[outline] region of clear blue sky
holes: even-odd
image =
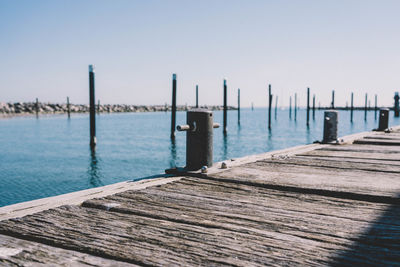
[[[212,0],[208,1],[174,0],[145,1],[57,0],[0,0],[0,102],[33,101],[36,97],[45,102],[65,102],[68,95],[73,103],[88,103],[88,64],[96,64],[96,96],[104,103],[151,104],[171,103],[171,78],[173,72],[178,74],[178,104],[195,104],[195,85],[199,83],[200,95],[200,104],[222,104],[222,86],[224,77],[228,78],[229,104],[236,105],[237,88],[241,88],[242,106],[250,106],[252,101],[257,106],[267,106],[267,86],[271,82],[274,94],[279,96],[280,105],[288,105],[289,96],[298,93],[301,105],[305,105],[306,87],[310,88],[322,105],[330,104],[331,90],[336,89],[336,105],[344,105],[350,99],[350,92],[354,91],[356,105],[363,105],[365,92],[371,96],[379,94],[379,104],[392,105],[394,92],[400,89],[400,1],[350,1],[320,1],[280,1],[264,0],[256,1]]]

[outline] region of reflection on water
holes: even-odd
[[[100,161],[96,155],[96,150],[94,149],[90,149],[90,162],[89,166],[88,171],[89,184],[94,187],[96,187],[104,185],[102,181],[101,172],[101,168],[99,167],[99,163]]]
[[[228,158],[228,135],[229,134],[225,133],[223,135],[223,158],[226,159]]]
[[[309,125],[307,125],[306,128],[306,143],[309,144],[313,143],[315,141],[314,138],[311,133]]]
[[[267,140],[267,145],[268,151],[273,150],[273,130],[271,129],[269,129],[267,137],[268,137]]]
[[[172,137],[170,144],[169,151],[170,149],[170,157],[169,164],[170,168],[172,168],[176,167],[177,156],[176,145],[176,140],[173,138]]]

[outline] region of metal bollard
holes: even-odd
[[[204,166],[211,167],[213,163],[213,128],[218,128],[219,124],[213,122],[213,115],[212,111],[204,109],[194,109],[187,112],[187,125],[180,125],[176,127],[178,131],[187,131],[186,150],[186,165],[185,170],[192,171],[200,169]]]
[[[324,128],[323,139],[322,143],[328,143],[337,141],[338,123],[338,111],[329,110],[324,112]]]
[[[389,124],[388,126],[389,120],[389,109],[385,108],[381,109],[380,108],[379,115],[379,126],[377,130],[378,131],[384,131],[389,128]]]

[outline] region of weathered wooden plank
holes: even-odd
[[[313,151],[338,151],[359,152],[378,153],[383,154],[400,154],[398,147],[394,146],[393,147],[389,146],[385,146],[361,144],[352,144],[350,145],[335,145],[325,146],[322,148],[316,149]],[[299,154],[301,153],[296,153]]]
[[[15,238],[8,236],[0,235],[0,265],[3,266],[83,266],[132,266],[132,267],[136,265],[118,261],[106,259],[78,252],[54,247],[38,243]]]
[[[363,236],[371,226],[370,221],[377,222],[382,229],[390,228],[399,229],[398,208],[392,210],[391,205],[334,199],[318,196],[276,191],[257,187],[190,178],[183,181],[161,187],[123,193],[97,200],[89,201],[84,204],[95,208],[67,206],[0,223],[0,229],[9,233],[68,248],[142,264],[164,265],[169,264],[178,265],[235,265],[239,266],[276,265],[316,265],[327,264],[336,258],[336,254],[352,247],[355,242],[375,242],[374,252],[379,252],[387,249],[385,230]],[[352,252],[358,260],[371,263],[379,262],[370,249],[363,253]],[[378,221],[382,214],[386,214],[384,224]],[[393,256],[400,256],[398,250],[393,250]],[[397,238],[400,232],[396,232],[393,238]]]
[[[370,137],[372,138],[365,138],[359,139],[354,141],[354,144],[362,144],[377,145],[396,146],[400,146],[400,140],[398,139],[384,139],[386,140]]]
[[[399,160],[400,154],[398,153],[382,153],[366,151],[358,152],[353,151],[349,150],[331,150],[325,149],[323,150],[316,150],[301,154],[297,154],[300,156],[307,156],[330,157],[342,158],[346,159],[348,158],[361,159],[370,159],[377,160],[385,162],[394,161],[398,162]]]
[[[338,170],[331,168],[324,168],[309,166],[294,166],[270,162],[264,162],[258,161],[258,162],[246,164],[240,167],[234,167],[223,172],[213,175],[213,177],[227,181],[246,183],[261,186],[268,186],[271,188],[289,187],[289,190],[300,189],[306,192],[335,195],[329,192],[338,192],[337,196],[344,197],[338,193],[346,193],[360,195],[367,197],[368,196],[398,198],[398,192],[400,192],[400,181],[398,173],[379,173],[379,179],[377,179],[377,174],[368,171],[341,169],[339,173]]]
[[[298,156],[297,154],[296,158],[299,158],[311,160],[317,160],[328,162],[333,162],[331,161],[337,162],[356,163],[365,164],[378,165],[384,168],[388,167],[387,171],[388,170],[397,170],[400,165],[400,161],[394,161],[384,162],[380,160],[369,159],[355,158],[350,158],[332,157],[314,156],[310,155],[304,156]]]
[[[260,162],[275,164],[291,165],[296,166],[307,166],[323,168],[332,168],[340,172],[342,169],[349,170],[360,170],[374,172],[396,173],[400,173],[400,162],[398,165],[388,164],[382,164],[382,162],[358,162],[353,160],[343,159],[329,160],[329,158],[315,157],[293,156],[295,157],[276,158],[261,160]]]
[[[400,140],[400,135],[373,135],[369,136],[366,136],[361,139],[371,139],[388,140]]]
[[[151,186],[155,186],[178,180],[179,180],[179,177],[169,177],[166,175],[157,175],[152,179],[146,179],[138,181],[127,181],[90,189],[45,198],[24,202],[2,207],[0,207],[0,221],[3,220],[13,218],[20,217],[64,205],[78,205],[88,199],[105,196],[128,190],[136,190],[145,188]],[[155,178],[157,177],[164,177],[162,178]]]
[[[221,217],[232,218],[240,217],[238,220],[243,217],[247,218],[245,225],[249,225],[249,216],[253,222],[260,220],[265,224],[265,212],[277,207],[285,206],[286,210],[279,213],[288,212],[289,215],[292,211],[303,213],[318,213],[319,215],[334,216],[353,220],[370,221],[375,218],[365,216],[368,212],[363,209],[380,209],[387,207],[387,204],[376,203],[374,204],[351,200],[340,200],[313,195],[308,195],[291,192],[287,192],[246,185],[212,180],[208,180],[193,178],[186,178],[179,183],[169,186],[164,186],[161,188],[149,188],[148,190],[139,192],[127,192],[100,199],[84,202],[85,206],[101,208],[106,208],[108,203],[112,203],[117,204],[109,210],[124,212],[123,210],[130,212],[136,210],[146,211],[150,207],[163,210],[170,209],[174,212],[187,214],[187,212],[196,212],[191,216],[206,218],[206,221],[216,222],[218,218],[214,219],[210,217],[216,214]],[[343,209],[347,207],[352,210],[356,206],[361,213],[349,213],[343,216]],[[292,203],[288,206],[288,198],[293,199],[307,199],[307,203]],[[202,222],[196,218],[193,224]],[[236,226],[237,221],[233,220],[231,223]],[[337,204],[340,203],[339,211],[337,211]],[[234,200],[231,199],[232,195],[236,196]],[[327,205],[331,209],[326,209]],[[242,208],[246,205],[246,209]],[[156,214],[160,214],[157,210]],[[169,211],[167,210],[166,217]]]

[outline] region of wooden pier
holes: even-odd
[[[82,266],[188,266],[196,265],[209,266],[229,265],[236,266],[283,266],[368,265],[391,266],[400,264],[400,127],[389,133],[379,132],[363,133],[345,138],[338,144],[313,144],[225,162],[229,168],[220,170],[220,163],[209,169],[207,175],[195,172],[183,176],[122,183],[43,200],[39,200],[0,208],[0,265],[35,265],[40,264]]]

